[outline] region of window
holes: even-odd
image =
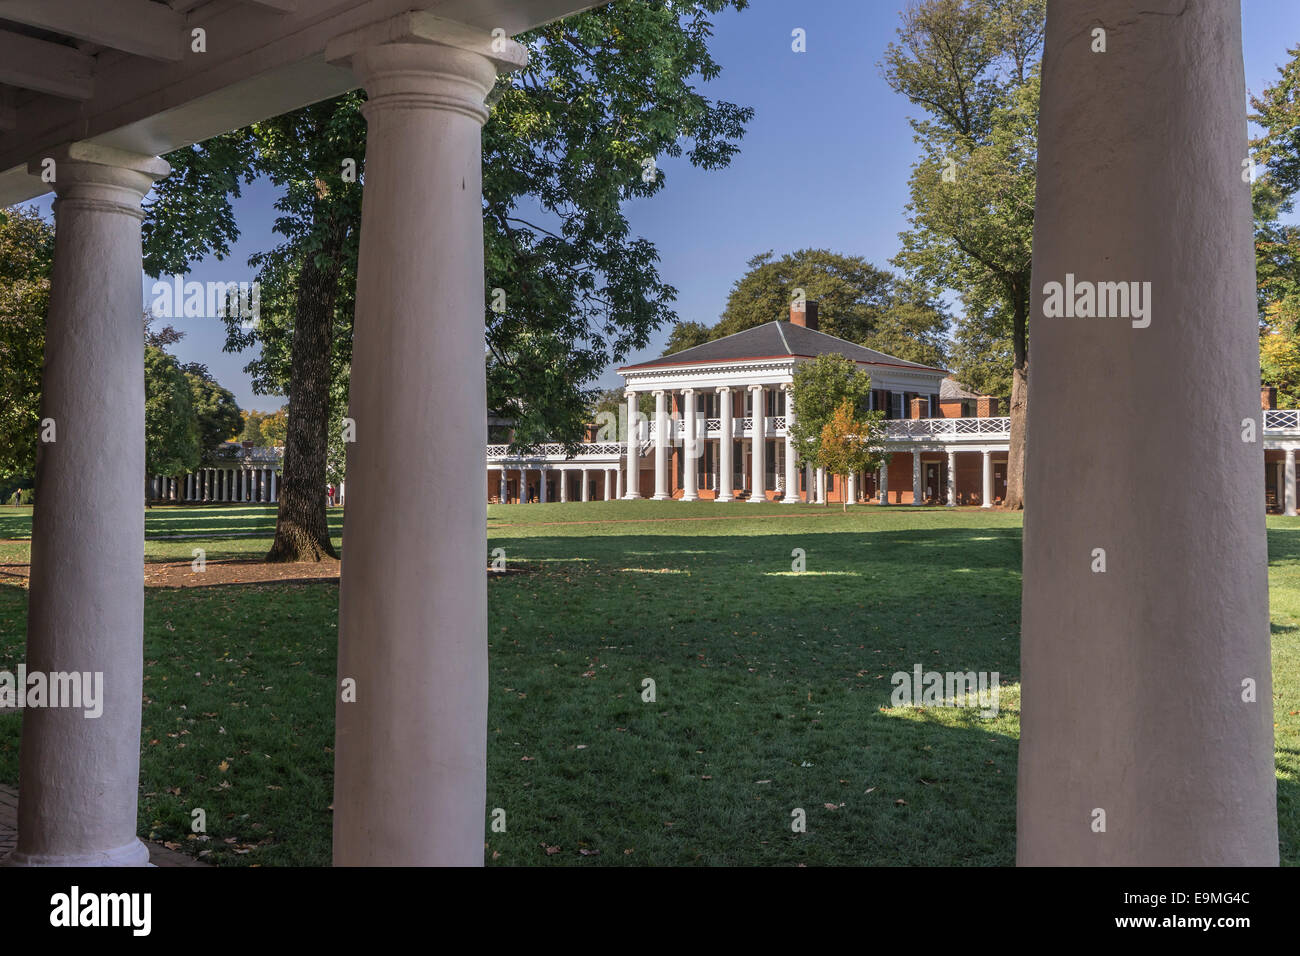
[[[892,419],[901,419],[906,418],[904,393],[900,392],[893,392],[890,394],[891,402],[888,417]]]

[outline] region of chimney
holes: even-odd
[[[802,302],[792,302],[790,312],[790,324],[808,328],[814,331],[818,330],[818,319],[817,302],[806,300]]]
[[[978,396],[976,413],[977,417],[984,418],[997,417],[999,413],[999,399],[994,396],[986,396]]]
[[[910,419],[917,420],[924,418],[923,413],[926,403],[925,399],[918,397],[913,397],[910,403]]]
[[[1275,410],[1277,407],[1277,388],[1270,386],[1261,386],[1261,405],[1263,410]]]

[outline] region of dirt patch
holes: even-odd
[[[318,562],[286,563],[269,563],[258,560],[207,561],[203,571],[196,571],[191,561],[182,561],[162,563],[146,563],[144,567],[144,582],[146,587],[161,588],[186,588],[235,584],[280,583],[338,579],[340,571],[340,560],[324,558]]]

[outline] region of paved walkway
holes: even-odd
[[[17,824],[17,791],[10,787],[0,784],[0,860],[15,848]],[[203,867],[208,865],[188,855],[170,850],[158,844],[146,842],[150,852],[151,863],[159,867]]]

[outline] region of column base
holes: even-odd
[[[787,495],[781,499],[782,503],[789,504],[797,504],[801,503],[801,499],[797,496],[793,497]]]
[[[987,503],[984,503],[980,506],[983,508],[992,508],[993,506],[991,502]]]
[[[751,503],[767,503],[768,500],[765,493],[753,495],[747,500]]]
[[[734,495],[724,495],[720,494],[714,498],[714,502],[731,502],[735,500]]]
[[[98,853],[84,854],[31,854],[14,851],[0,865],[7,867],[136,867],[151,866],[149,848],[137,838],[127,845]]]
[[[651,500],[671,500],[671,496],[667,494],[656,494],[652,496]]]
[[[688,495],[684,494],[681,500],[684,501],[696,501],[700,500],[698,495]]]
[[[629,492],[623,496],[623,500],[637,500],[641,499],[641,495],[639,493],[635,493]]]

